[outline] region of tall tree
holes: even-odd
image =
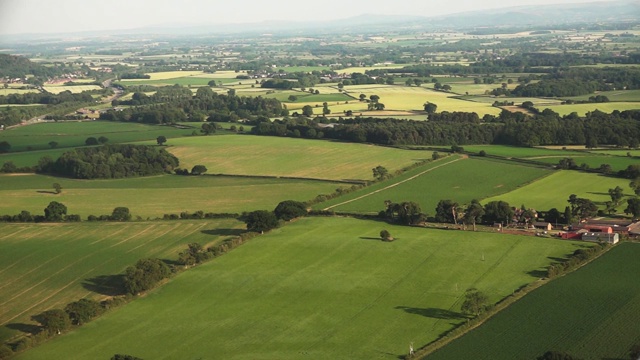
[[[35,317],[42,325],[45,331],[47,331],[50,335],[59,334],[63,331],[68,329],[71,325],[71,321],[68,314],[64,310],[58,309],[51,309]]]
[[[609,189],[608,192],[614,205],[616,206],[620,205],[620,203],[624,195],[623,192],[623,188],[619,187],[621,186],[615,186],[617,187],[613,189]]]
[[[488,297],[477,289],[475,288],[471,288],[466,290],[465,295],[465,299],[462,304],[461,309],[463,313],[476,316],[480,314],[485,311],[488,304]]]
[[[632,214],[634,218],[636,218],[640,216],[640,198],[635,198],[627,199],[627,208],[623,211],[627,214]]]
[[[476,223],[482,221],[482,217],[484,216],[485,212],[483,207],[478,201],[474,199],[467,207],[464,216],[464,221],[467,223],[472,223],[473,227],[473,231],[476,231]]]
[[[44,210],[45,218],[48,221],[53,221],[57,222],[62,221],[67,213],[67,207],[63,204],[56,201],[52,201]]]
[[[278,226],[278,220],[273,212],[262,210],[258,210],[250,213],[246,215],[245,221],[248,230],[263,233]]]

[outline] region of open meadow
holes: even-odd
[[[244,135],[227,135],[229,136],[193,137],[171,140],[167,150],[179,158],[183,167],[190,168],[195,165],[200,164],[207,166],[209,174],[259,175],[280,176],[340,180],[373,180],[372,168],[382,165],[392,172],[424,159],[431,158],[431,152],[403,150],[372,145],[316,140]]]
[[[297,359],[304,357],[315,359],[395,359],[407,353],[409,342],[419,347],[438,338],[440,334],[465,321],[459,311],[464,291],[472,286],[488,294],[491,303],[498,301],[523,285],[535,281],[538,275],[551,261],[549,257],[563,257],[583,245],[566,241],[476,232],[464,232],[392,226],[384,223],[343,218],[305,218],[255,239],[226,255],[183,273],[149,294],[74,331],[21,354],[18,359],[90,359],[108,358],[117,353],[131,354],[146,359],[208,358],[241,359]],[[381,242],[377,234],[386,227],[397,240],[393,242]]]
[[[84,220],[89,215],[111,214],[115,207],[128,207],[133,217],[150,218],[161,217],[165,214],[178,214],[184,211],[193,212],[201,210],[205,212],[222,213],[238,213],[260,209],[271,210],[281,201],[286,199],[305,201],[315,198],[317,194],[333,192],[341,184],[322,181],[234,177],[169,175],[149,177],[106,180],[80,180],[29,174],[23,175],[0,175],[0,199],[0,215],[9,214],[14,215],[25,209],[33,214],[42,214],[45,207],[52,201],[59,201],[68,207],[68,213],[81,215]],[[53,190],[52,183],[59,183],[62,187],[62,193],[56,195]]]
[[[571,194],[575,194],[579,197],[593,200],[596,204],[601,205],[611,200],[607,191],[618,186],[623,187],[625,195],[633,195],[632,191],[628,186],[629,180],[605,176],[597,174],[574,171],[561,170],[530,184],[501,195],[486,199],[484,202],[499,200],[505,201],[514,206],[519,206],[523,204],[527,207],[542,210],[556,208],[561,211],[569,205],[567,201]],[[626,205],[626,200],[623,198],[624,205],[619,208],[619,213]]]
[[[375,213],[383,210],[386,199],[397,203],[407,201],[413,201],[420,204],[422,211],[432,216],[439,201],[449,199],[464,205],[474,199],[480,199],[505,193],[541,178],[550,174],[549,170],[512,163],[473,158],[469,159],[458,156],[453,156],[436,161],[409,171],[402,175],[332,200],[314,205],[319,209],[329,209],[340,212]]]
[[[637,276],[640,271],[640,244],[625,243],[618,246],[590,264],[568,275],[555,280],[534,291],[490,319],[486,323],[440,350],[426,357],[430,360],[467,359],[505,360],[516,359],[535,359],[550,350],[566,352],[577,358],[589,360],[614,359],[627,359],[631,348],[640,342],[640,323],[637,318],[640,313],[640,283]]]
[[[124,223],[38,224],[0,224],[0,294],[0,340],[5,340],[21,331],[33,330],[35,323],[29,318],[45,310],[55,307],[62,308],[68,303],[85,297],[99,299],[112,294],[111,287],[114,275],[122,273],[126,267],[134,264],[137,260],[148,257],[175,260],[180,252],[190,243],[213,244],[241,232],[245,225],[234,219],[220,219],[222,220]]]
[[[564,105],[540,106],[540,110],[548,108],[557,113],[561,116],[568,115],[574,112],[583,117],[588,112],[592,112],[596,110],[606,113],[610,113],[616,110],[620,111],[640,109],[640,102],[608,102],[606,103],[570,104]]]

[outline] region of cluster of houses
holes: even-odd
[[[575,224],[570,227],[568,231],[563,231],[558,235],[563,239],[575,239],[594,242],[604,242],[612,244],[619,242],[621,236],[636,236],[640,235],[640,221],[620,220],[590,220],[579,224]]]

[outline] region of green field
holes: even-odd
[[[0,224],[0,302],[0,340],[4,340],[16,334],[21,324],[32,324],[30,317],[52,307],[64,307],[67,303],[85,297],[100,298],[105,296],[105,284],[97,281],[96,277],[118,274],[141,258],[150,257],[174,259],[191,241],[209,245],[240,232],[244,224],[236,220],[226,219],[213,221],[183,221],[161,222],[123,223],[41,224]]]
[[[561,211],[568,205],[567,200],[571,194],[575,194],[582,198],[587,198],[592,200],[598,204],[602,204],[606,201],[611,201],[607,190],[618,186],[622,187],[626,195],[631,195],[632,191],[628,186],[630,180],[603,176],[596,174],[573,171],[557,171],[551,175],[528,185],[508,193],[487,199],[485,202],[496,200],[503,200],[514,206],[519,206],[522,204],[540,210],[547,210],[555,207]],[[619,211],[626,207],[626,200],[623,199],[625,205],[619,207]]]
[[[104,136],[108,138],[110,143],[132,142],[155,139],[162,134],[169,140],[165,145],[170,145],[174,137],[181,137],[189,135],[193,132],[194,128],[180,129],[169,126],[100,121],[89,121],[77,122],[57,122],[43,123],[9,129],[0,132],[0,141],[10,142],[12,151],[23,151],[28,149],[37,150],[50,149],[49,142],[54,141],[58,143],[58,148],[84,146],[87,138],[91,136],[96,137]]]
[[[407,352],[409,343],[419,347],[438,338],[442,332],[466,320],[459,314],[462,295],[467,287],[476,287],[487,293],[492,303],[511,294],[514,290],[537,279],[536,273],[551,263],[549,257],[565,256],[581,245],[564,241],[484,233],[461,232],[392,226],[382,223],[344,218],[309,218],[301,220],[256,239],[224,256],[181,274],[161,288],[85,326],[22,354],[18,359],[101,359],[120,352],[148,359],[181,359],[214,358],[237,359],[396,359]],[[377,240],[380,228],[387,228],[398,239],[391,244]]]
[[[23,210],[29,211],[33,214],[43,214],[44,208],[52,201],[57,201],[67,205],[69,214],[80,214],[84,220],[89,215],[111,214],[115,207],[123,206],[128,207],[134,217],[150,218],[161,217],[167,213],[193,212],[198,210],[217,213],[238,213],[260,209],[272,210],[282,200],[290,199],[300,201],[307,201],[322,193],[332,192],[341,184],[319,181],[203,176],[185,176],[171,175],[110,180],[79,180],[38,175],[26,174],[24,175],[0,175],[0,199],[0,214],[16,214]],[[59,183],[64,190],[58,196],[53,192],[52,183]]]
[[[640,271],[640,244],[622,244],[587,266],[537,289],[489,320],[482,326],[426,358],[430,360],[461,359],[534,359],[550,350],[567,352],[579,359],[627,359],[631,347],[640,343],[640,283],[637,278]]]
[[[576,112],[580,116],[585,116],[586,113],[598,110],[605,113],[610,113],[616,110],[622,111],[627,110],[633,110],[640,109],[640,102],[609,102],[607,103],[572,104],[570,105],[544,106],[540,106],[540,110],[544,110],[544,108],[548,108],[562,116]]]
[[[28,167],[37,165],[39,159],[45,156],[48,156],[55,160],[59,156],[66,151],[70,150],[67,148],[55,148],[57,149],[41,150],[29,151],[16,153],[12,153],[0,154],[0,166],[6,162],[11,161],[18,167]]]
[[[640,101],[640,90],[619,90],[617,91],[604,91],[593,94],[586,95],[566,98],[567,99],[587,101],[591,97],[598,95],[602,95],[607,97],[611,101],[621,102],[626,101],[636,102]]]
[[[227,135],[229,136],[193,137],[171,140],[168,150],[180,159],[182,166],[190,168],[195,165],[202,164],[208,168],[210,174],[263,175],[329,179],[333,180],[356,179],[373,180],[372,169],[380,164],[393,172],[423,159],[431,157],[431,152],[413,151],[370,145],[314,140],[261,136],[239,135]]]
[[[567,150],[557,150],[541,148],[518,147],[514,146],[498,145],[464,145],[464,150],[468,152],[478,153],[481,151],[485,151],[487,155],[491,155],[505,157],[522,158],[537,157],[552,156],[563,157],[584,156],[589,153]]]
[[[532,167],[481,159],[464,159],[456,157],[442,159],[410,171],[394,179],[360,190],[330,201],[318,204],[314,207],[321,209],[330,208],[335,211],[366,213],[377,213],[384,210],[384,202],[389,199],[393,202],[414,201],[421,205],[421,209],[428,215],[433,215],[438,201],[448,199],[456,201],[461,204],[468,203],[474,199],[480,199],[505,193],[550,174],[549,170]]]

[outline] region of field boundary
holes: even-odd
[[[450,164],[458,161],[467,159],[469,157],[461,157],[442,164],[436,166],[421,172],[404,180],[395,183],[385,187],[368,193],[350,200],[345,201],[329,207],[322,209],[323,211],[327,211],[333,208],[347,204],[361,199],[394,187],[415,179],[426,173],[431,172],[431,171]]]

